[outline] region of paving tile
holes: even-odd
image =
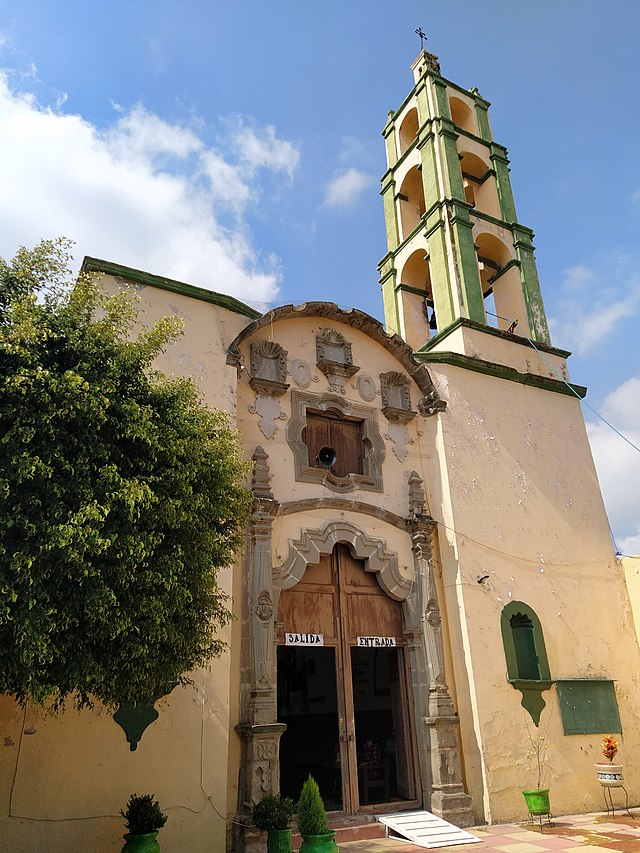
[[[490,834],[506,834],[517,831],[519,827],[515,824],[496,824],[492,825],[483,826],[481,830]]]
[[[541,853],[545,850],[544,846],[527,842],[523,842],[519,843],[513,843],[496,845],[494,849],[502,851],[505,853]]]
[[[597,853],[597,851],[605,851],[610,848],[605,847],[600,844],[589,844],[588,850],[592,853]]]

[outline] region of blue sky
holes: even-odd
[[[309,0],[141,2],[0,0],[0,222],[0,256],[10,257],[18,246],[62,233],[76,240],[76,256],[93,255],[236,295],[262,309],[269,304],[321,299],[359,307],[383,319],[376,265],[386,249],[379,184],[385,165],[381,132],[388,110],[400,105],[412,85],[410,65],[420,49],[414,29],[421,25],[428,34],[427,48],[439,55],[443,75],[464,87],[476,86],[493,105],[490,114],[495,138],[509,149],[519,221],[536,231],[537,261],[554,344],[574,351],[569,365],[573,381],[589,386],[588,402],[640,446],[640,347],[636,332],[640,301],[640,112],[637,92],[640,4],[635,0],[540,0],[527,4],[502,0],[380,0],[313,3]],[[585,409],[594,454],[615,537],[624,552],[640,553],[640,515],[635,495],[640,481],[640,455]]]

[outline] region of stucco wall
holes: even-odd
[[[438,454],[425,462],[425,482],[433,489],[432,514],[440,521],[439,538],[457,684],[468,786],[478,813],[495,822],[525,815],[520,789],[535,786],[534,761],[526,729],[537,732],[520,704],[521,694],[508,683],[499,616],[508,601],[519,600],[533,608],[542,622],[552,679],[613,678],[622,722],[621,759],[636,753],[640,744],[634,720],[640,697],[637,674],[640,660],[629,599],[620,563],[616,562],[578,400],[569,397],[450,367],[431,366],[434,380],[449,400],[447,410],[440,417]],[[552,809],[556,814],[601,809],[602,792],[594,777],[593,762],[599,760],[602,734],[564,736],[554,687],[544,695],[547,702],[540,727],[548,725],[546,783],[551,786]],[[626,772],[629,790],[638,790],[640,774],[631,762]]]
[[[232,649],[239,649],[239,642],[231,640],[236,624],[223,629],[220,635],[230,648],[206,670],[194,672],[192,687],[178,688],[158,703],[159,719],[146,729],[135,753],[130,750],[124,732],[101,706],[79,714],[71,708],[54,719],[30,706],[23,710],[8,697],[0,697],[0,733],[3,745],[0,755],[0,847],[13,853],[41,850],[47,853],[120,849],[125,828],[120,813],[131,793],[154,793],[169,818],[161,833],[162,853],[218,853],[226,848],[227,824],[223,816],[236,811],[237,779],[229,781],[226,771],[230,732],[237,719],[238,665],[233,663]],[[200,384],[205,402],[235,414],[236,370],[225,364],[227,346],[250,319],[235,312],[170,291],[137,286],[141,301],[141,322],[149,324],[161,317],[173,314],[184,317],[186,333],[158,359],[158,367],[169,374],[191,376]],[[219,574],[219,585],[229,594],[240,571],[229,569]],[[109,275],[101,278],[105,290],[113,290],[123,284]],[[230,688],[233,669],[236,687]]]

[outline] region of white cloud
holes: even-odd
[[[637,496],[640,479],[640,453],[631,446],[602,421],[594,421],[590,418],[587,428],[599,480],[612,529],[619,539],[618,544],[624,553],[640,553],[640,510]],[[601,414],[635,446],[640,448],[640,377],[634,377],[625,382],[608,395],[601,408]]]
[[[233,141],[241,162],[251,171],[261,168],[284,172],[291,178],[299,160],[299,153],[292,143],[278,138],[274,127],[270,125],[263,128],[256,128],[249,125],[241,119],[235,123]]]
[[[588,285],[592,284],[595,278],[595,274],[593,270],[584,265],[579,265],[563,270],[563,279],[562,286],[568,290],[573,291],[584,291]]]
[[[564,270],[561,291],[562,295],[557,313],[548,319],[553,339],[560,340],[570,349],[578,354],[583,354],[605,341],[622,319],[636,314],[640,305],[640,278],[638,258],[626,252],[609,254],[604,272],[584,265],[579,265]]]
[[[623,555],[634,556],[640,555],[640,525],[639,523],[635,533],[618,541],[617,544]]]
[[[324,204],[329,207],[353,207],[361,193],[373,185],[374,180],[372,176],[352,167],[334,177],[327,186]]]
[[[15,92],[6,75],[0,74],[0,160],[4,167],[0,190],[0,214],[4,223],[0,236],[0,256],[11,257],[19,245],[32,245],[42,238],[63,234],[76,240],[77,251],[259,302],[274,300],[280,277],[277,260],[259,257],[251,242],[243,216],[249,200],[260,193],[258,167],[292,174],[299,154],[292,144],[277,138],[274,128],[252,128],[238,159],[209,147],[192,128],[170,123],[139,106],[129,110],[114,110],[114,124],[102,131],[78,115],[71,115],[39,105],[33,95]]]

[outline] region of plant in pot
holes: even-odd
[[[338,848],[335,839],[335,832],[329,829],[325,808],[316,782],[310,774],[308,779],[304,782],[297,808],[297,825],[302,837],[302,845],[299,853],[338,853]]]
[[[137,795],[132,793],[125,810],[120,812],[125,819],[128,832],[124,837],[126,842],[120,853],[158,853],[160,847],[157,838],[158,831],[163,827],[167,819],[167,815],[161,811],[158,801],[154,799],[154,794]]]
[[[601,762],[594,763],[598,782],[604,787],[618,787],[622,785],[624,780],[622,771],[623,767],[622,764],[614,764],[613,760],[618,752],[618,740],[612,735],[607,735],[603,737],[602,749],[602,753],[609,763]]]
[[[292,830],[288,827],[293,816],[295,807],[292,799],[277,794],[266,796],[253,806],[251,816],[253,824],[259,829],[267,832],[267,853],[292,853]]]
[[[531,752],[535,759],[537,786],[533,788],[522,791],[530,816],[550,815],[549,789],[542,786],[547,743],[546,738],[550,722],[550,714],[545,727],[542,732],[538,724],[534,735],[527,724],[527,732],[531,746]]]

